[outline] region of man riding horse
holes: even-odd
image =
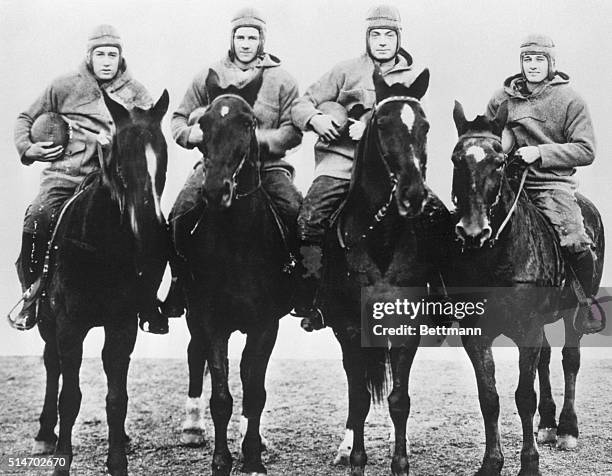
[[[356,146],[362,135],[367,121],[363,116],[374,107],[376,101],[373,74],[375,67],[379,68],[387,84],[400,83],[408,87],[417,76],[418,70],[413,69],[413,59],[401,46],[401,19],[398,9],[392,6],[382,5],[370,9],[366,16],[366,52],[357,58],[339,63],[312,85],[292,106],[292,121],[303,131],[313,130],[320,137],[315,146],[315,178],[306,196],[298,217],[298,231],[300,243],[300,278],[293,315],[304,318],[302,325],[306,331],[323,328],[323,319],[316,303],[316,296],[320,285],[322,265],[322,244],[332,216],[347,196]],[[340,133],[338,120],[318,109],[320,105],[330,101],[337,102],[346,110],[351,122],[347,133]]]
[[[103,100],[102,91],[126,107],[150,108],[153,102],[145,87],[131,77],[124,58],[122,41],[116,29],[109,25],[99,25],[88,37],[86,58],[77,71],[54,80],[38,99],[26,110],[19,115],[15,127],[15,144],[23,164],[29,165],[37,161],[50,163],[42,172],[40,192],[26,211],[20,256],[18,263],[19,277],[25,294],[23,308],[12,323],[15,328],[25,330],[32,328],[37,323],[40,292],[34,284],[42,274],[46,251],[61,209],[89,173],[97,169],[105,158],[100,156],[110,149],[115,133],[115,126]],[[44,119],[42,127],[58,130],[65,126],[69,133],[69,139],[63,144],[57,144],[52,141],[36,139],[32,126],[39,117],[46,113],[56,113]],[[155,297],[141,305],[141,321],[151,321],[151,332],[162,330],[168,323],[157,311]],[[150,292],[143,292],[148,296],[154,296],[160,282],[145,275],[141,279]]]
[[[192,149],[202,144],[203,133],[197,120],[200,111],[211,102],[210,92],[206,89],[206,80],[210,70],[217,74],[221,87],[235,86],[240,88],[262,74],[262,85],[253,108],[257,121],[256,137],[260,148],[262,167],[262,185],[270,197],[283,223],[289,246],[295,240],[295,224],[302,196],[293,184],[294,168],[283,159],[287,151],[299,145],[302,137],[301,132],[292,125],[290,114],[291,104],[298,95],[297,82],[281,66],[281,61],[276,57],[265,52],[266,22],[259,12],[251,8],[244,8],[237,12],[231,20],[230,48],[226,57],[198,73],[186,93],[180,106],[173,115],[171,123],[173,137],[181,147]],[[183,273],[189,247],[182,237],[190,235],[202,214],[204,203],[201,192],[205,172],[204,163],[200,160],[188,178],[174,205],[170,218],[177,256],[172,265],[173,278],[164,309],[167,316],[179,316],[183,313],[185,304],[180,279]]]
[[[569,85],[569,75],[556,70],[555,63],[556,57],[555,46],[551,38],[540,34],[527,36],[520,45],[521,72],[506,79],[503,88],[495,93],[487,106],[486,115],[490,118],[494,118],[500,106],[506,102],[508,110],[508,123],[503,135],[504,151],[520,158],[530,166],[526,176],[525,189],[531,200],[548,219],[556,231],[566,257],[586,296],[580,300],[579,316],[576,322],[579,330],[585,333],[594,333],[603,329],[604,320],[595,319],[591,311],[593,280],[596,257],[592,250],[593,243],[585,230],[583,217],[575,196],[577,182],[573,177],[577,167],[592,164],[595,154],[595,139],[589,111],[584,101]]]

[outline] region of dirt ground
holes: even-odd
[[[348,474],[348,469],[331,465],[337,446],[342,439],[347,407],[345,378],[340,361],[272,360],[267,380],[268,396],[264,417],[264,433],[272,446],[263,458],[270,475],[336,476]],[[417,360],[411,378],[412,411],[409,422],[409,436],[411,443],[411,475],[472,475],[478,467],[484,448],[484,437],[473,372],[460,360]],[[129,378],[130,399],[126,429],[132,440],[129,458],[130,475],[193,475],[210,474],[211,444],[202,449],[181,447],[179,438],[187,380],[187,366],[182,360],[155,360],[137,359],[132,362]],[[578,383],[577,406],[581,431],[580,447],[574,452],[561,452],[550,446],[540,447],[541,470],[544,475],[612,475],[612,443],[610,411],[612,407],[612,360],[583,361]],[[44,372],[41,359],[30,357],[0,357],[0,457],[5,461],[8,456],[27,455],[35,434],[44,391]],[[107,432],[104,407],[105,381],[100,360],[85,358],[81,372],[82,406],[73,434],[74,450],[73,475],[104,475]],[[496,364],[501,406],[500,425],[506,461],[503,475],[518,474],[520,451],[520,426],[513,395],[518,373],[514,361],[503,361]],[[386,409],[373,407],[366,425],[366,442],[369,461],[366,472],[369,476],[389,474]],[[229,429],[230,447],[235,459],[235,474],[240,474],[236,462],[239,457],[238,422],[241,404],[238,362],[231,361],[231,387],[234,398],[234,413]],[[563,384],[560,364],[556,361],[552,371],[554,395],[560,410]],[[212,437],[213,427],[209,414],[207,420],[208,436]],[[44,474],[38,470],[28,474]]]

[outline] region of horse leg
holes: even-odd
[[[349,417],[347,421],[347,427],[353,430],[353,446],[350,454],[351,476],[363,476],[367,458],[364,441],[364,424],[370,408],[371,395],[367,387],[366,376],[366,364],[362,349],[359,341],[342,339],[341,343],[343,355],[343,365],[347,376],[349,400]]]
[[[537,399],[534,387],[535,376],[540,352],[542,336],[542,329],[539,329],[536,335],[532,341],[519,347],[519,382],[515,394],[515,401],[522,424],[523,436],[523,444],[521,452],[521,469],[518,476],[538,476],[541,474],[539,470],[539,455],[533,432],[533,420],[536,409]]]
[[[349,386],[348,397],[348,413],[345,428],[345,432],[344,437],[337,450],[337,453],[333,462],[334,465],[344,465],[348,466],[350,463],[350,456],[352,452],[354,439],[354,431],[353,429],[357,420],[355,411],[356,409],[355,403],[351,398],[351,392]],[[344,345],[341,343],[343,350],[343,367],[348,378],[350,367],[349,368],[350,363],[344,353]]]
[[[58,397],[60,368],[56,342],[55,327],[47,321],[41,321],[39,324],[39,331],[45,342],[43,356],[46,373],[46,384],[44,402],[43,408],[39,418],[40,425],[38,433],[34,440],[32,453],[36,455],[53,453],[57,440],[57,436],[54,432],[58,419]]]
[[[62,386],[59,398],[59,436],[54,455],[58,457],[64,457],[68,464],[64,467],[56,467],[53,473],[54,476],[68,476],[73,455],[71,438],[73,425],[79,412],[82,396],[79,384],[79,375],[82,359],[83,341],[87,333],[87,329],[78,328],[73,322],[57,326],[57,345],[62,381]]]
[[[537,443],[548,443],[555,442],[557,438],[556,407],[552,394],[550,379],[550,367],[551,347],[544,333],[543,341],[538,364],[538,372],[540,393],[539,398],[538,412],[540,416],[537,438]]]
[[[476,476],[487,476],[500,475],[504,463],[504,459],[501,447],[498,423],[499,415],[499,397],[496,389],[495,374],[495,365],[491,349],[491,341],[489,340],[475,338],[472,336],[463,340],[463,344],[474,368],[477,383],[481,412],[484,420],[486,443],[485,452],[481,466]]]
[[[211,391],[210,408],[215,430],[215,445],[212,464],[212,476],[229,476],[232,468],[232,457],[228,447],[227,438],[227,428],[232,412],[233,402],[228,383],[229,374],[228,351],[228,335],[223,335],[212,338],[210,353],[208,357],[208,362],[211,374]]]
[[[109,450],[106,464],[109,472],[112,476],[122,476],[127,475],[127,465],[125,423],[128,402],[127,385],[127,377],[130,359],[136,341],[137,327],[136,320],[125,316],[126,325],[116,326],[105,326],[105,341],[102,353],[103,366],[107,379],[106,413],[109,432]]]
[[[242,443],[243,463],[241,471],[247,473],[255,475],[266,475],[266,469],[261,460],[262,444],[260,433],[260,421],[266,399],[265,378],[269,358],[275,344],[278,332],[278,320],[275,319],[267,328],[260,332],[252,332],[248,334],[246,344],[242,354],[240,369],[243,391],[243,415],[248,421],[247,429]]]
[[[407,426],[410,410],[410,400],[408,388],[410,371],[418,347],[418,343],[397,349],[391,349],[391,364],[393,376],[393,388],[388,398],[389,410],[395,433],[394,446],[391,468],[393,476],[407,476],[409,473],[409,463],[407,451],[407,441],[406,436]]]
[[[205,444],[204,407],[204,403],[201,398],[206,364],[206,346],[203,334],[199,329],[190,327],[190,332],[191,336],[187,351],[188,356],[189,380],[188,396],[185,405],[185,418],[182,423],[180,440],[182,444],[193,447],[203,446]]]
[[[572,450],[577,447],[579,434],[578,423],[574,405],[575,399],[576,380],[580,365],[580,342],[582,335],[578,333],[574,328],[571,316],[564,318],[565,330],[565,343],[562,353],[562,362],[565,386],[564,391],[564,401],[562,410],[559,419],[557,448],[564,450]]]

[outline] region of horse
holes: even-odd
[[[294,279],[286,270],[288,251],[277,214],[266,191],[262,188],[260,152],[256,136],[256,119],[253,109],[262,81],[261,72],[241,89],[234,86],[222,89],[216,72],[210,70],[205,84],[210,103],[197,122],[205,135],[200,149],[203,154],[204,178],[201,189],[205,205],[198,224],[184,241],[190,243],[186,258],[189,277],[186,281],[187,322],[191,337],[188,348],[189,384],[187,407],[188,420],[183,424],[183,432],[195,433],[194,438],[182,441],[200,443],[203,429],[199,402],[202,392],[203,377],[207,362],[212,384],[210,408],[215,430],[214,452],[211,466],[213,475],[230,475],[233,463],[227,440],[227,428],[232,412],[233,401],[228,384],[228,339],[233,332],[239,331],[247,335],[240,365],[243,394],[243,415],[248,421],[242,445],[242,471],[254,474],[267,474],[261,458],[262,440],[260,433],[260,419],[266,401],[265,378],[269,358],[276,341],[280,318],[287,314],[292,306]]]
[[[573,311],[577,306],[576,296],[571,288],[572,277],[563,259],[558,239],[550,223],[530,202],[525,193],[514,188],[509,180],[507,168],[512,165],[501,146],[501,134],[507,119],[507,107],[501,106],[495,119],[478,116],[472,121],[467,121],[461,104],[456,101],[453,115],[459,138],[452,155],[454,165],[452,194],[456,205],[456,238],[461,245],[452,254],[448,282],[455,286],[504,288],[502,293],[493,293],[493,300],[489,299],[487,317],[478,321],[482,334],[463,337],[463,345],[474,367],[486,436],[486,449],[478,475],[499,475],[504,462],[498,428],[499,404],[495,386],[494,363],[491,346],[494,339],[503,333],[519,347],[519,381],[515,396],[523,431],[520,475],[539,475],[539,456],[533,432],[533,421],[536,408],[534,385],[536,370],[539,374],[540,386],[538,442],[549,442],[559,437],[558,446],[565,449],[576,448],[578,429],[574,403],[576,377],[580,364],[580,342],[582,335],[573,328]],[[551,349],[544,332],[544,325],[562,318],[563,313],[566,340],[563,350],[563,367],[565,379],[565,397],[558,428],[555,419],[556,408],[551,394],[549,371]],[[604,235],[601,218],[594,205],[578,193],[577,198],[583,213],[586,230],[594,242],[597,259],[593,290],[598,290],[603,268]]]
[[[75,194],[62,209],[51,243],[52,254],[47,263],[48,283],[38,327],[44,342],[44,363],[46,371],[46,389],[39,430],[34,443],[34,453],[50,453],[65,458],[66,464],[55,468],[54,476],[68,475],[73,456],[72,429],[80,408],[81,398],[79,379],[84,339],[91,328],[103,326],[105,334],[102,361],[107,380],[106,412],[109,429],[107,467],[112,476],[127,475],[125,420],[128,400],[126,385],[129,362],[135,343],[138,326],[137,314],[150,291],[149,283],[143,283],[141,271],[150,269],[153,263],[161,263],[161,274],[165,265],[163,255],[167,240],[165,221],[158,204],[164,186],[167,161],[167,146],[159,124],[168,108],[169,96],[165,90],[157,103],[147,111],[136,107],[130,112],[103,92],[104,100],[116,127],[116,135],[108,163],[101,158],[101,168],[88,175]],[[54,433],[59,411],[59,438]],[[58,381],[61,374],[62,384],[58,405]]]
[[[419,101],[427,91],[430,71],[424,70],[409,87],[399,84],[387,85],[377,69],[373,75],[377,103],[372,111],[363,136],[357,147],[349,192],[326,239],[324,251],[324,268],[318,304],[342,349],[343,365],[347,377],[349,408],[344,442],[340,446],[336,462],[341,461],[348,453],[352,476],[363,475],[367,459],[364,443],[364,422],[369,411],[371,399],[380,403],[385,393],[389,361],[392,374],[392,388],[388,398],[390,416],[394,427],[394,451],[391,466],[393,475],[408,475],[409,463],[406,448],[406,430],[410,407],[408,388],[410,371],[420,339],[419,335],[409,337],[401,344],[388,348],[362,347],[361,299],[363,290],[368,290],[370,296],[384,300],[401,292],[401,287],[439,285],[439,268],[444,258],[451,216],[442,203],[425,184],[427,160],[426,143],[429,124]]]

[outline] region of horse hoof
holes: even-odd
[[[557,437],[557,441],[556,448],[562,450],[573,450],[577,448],[578,444],[578,438],[570,435],[562,435]]]
[[[248,465],[244,464],[241,469],[241,472],[253,476],[257,476],[266,475],[267,473],[265,466],[260,462],[258,463]]]
[[[180,442],[184,445],[190,447],[202,447],[206,445],[205,435],[203,430],[183,430],[180,437]]]
[[[108,474],[111,476],[128,476],[128,472],[126,468],[122,468],[120,469],[108,470]]]
[[[348,466],[350,461],[350,452],[348,452],[338,451],[338,452],[333,462],[334,465],[344,466]]]
[[[40,455],[53,454],[55,449],[55,442],[49,441],[44,441],[34,440],[31,451],[33,455]]]
[[[537,437],[537,443],[540,444],[555,443],[557,440],[557,428],[542,428],[538,430]]]

